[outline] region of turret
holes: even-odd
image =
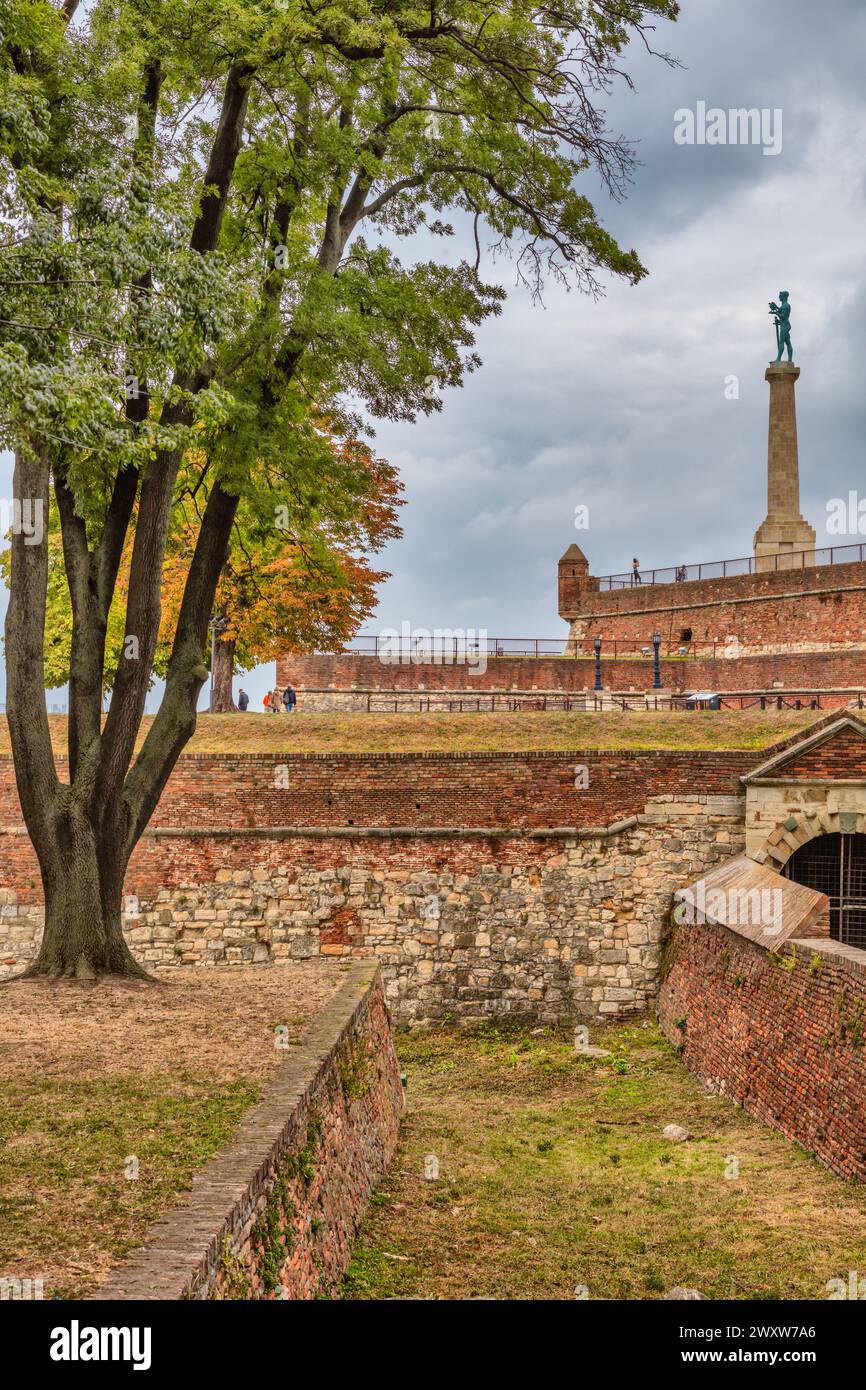
[[[558,609],[560,617],[567,622],[577,617],[581,610],[581,596],[589,589],[598,587],[590,578],[588,561],[576,543],[572,543],[560,559],[558,566]]]

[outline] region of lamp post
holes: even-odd
[[[662,684],[660,668],[660,651],[661,635],[657,632],[653,634],[652,640],[654,651],[654,670],[653,689],[657,690],[662,688]]]
[[[594,641],[595,663],[595,684],[594,689],[602,692],[603,688],[601,670],[601,656],[602,640],[600,636],[596,636]]]

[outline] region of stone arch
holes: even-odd
[[[831,812],[822,809],[820,812],[792,814],[777,825],[765,840],[753,857],[760,862],[769,861],[776,870],[782,869],[795,851],[816,837],[832,833],[866,833],[866,814],[851,811]]]

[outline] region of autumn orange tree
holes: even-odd
[[[325,435],[321,440],[323,458],[315,475],[315,497],[299,493],[297,472],[289,480],[273,469],[263,471],[261,489],[243,499],[236,514],[229,552],[216,592],[212,657],[212,710],[222,713],[235,709],[231,681],[236,669],[246,670],[291,652],[338,648],[348,641],[375,609],[377,587],[388,575],[371,567],[370,558],[389,539],[400,535],[396,519],[402,488],[392,467],[356,439],[338,443]],[[168,652],[181,603],[190,558],[194,551],[207,498],[200,495],[197,473],[184,487],[177,509],[177,526],[166,556],[163,639]]]

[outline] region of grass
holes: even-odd
[[[827,1281],[866,1269],[866,1189],[829,1174],[816,1160],[721,1097],[709,1093],[685,1070],[654,1024],[648,1021],[598,1030],[592,1040],[611,1050],[610,1059],[576,1057],[570,1043],[544,1030],[515,1036],[495,1032],[403,1034],[398,1040],[401,1063],[408,1073],[408,1108],[396,1161],[376,1193],[342,1288],[345,1299],[575,1299],[654,1299],[676,1284],[697,1288],[713,1299],[825,1299]],[[660,1131],[674,1121],[695,1135],[684,1144],[664,1140]],[[439,1157],[439,1180],[424,1180],[425,1157]]]
[[[812,711],[748,711],[607,712],[601,715],[582,712],[524,711],[497,713],[297,713],[293,716],[256,714],[199,715],[196,733],[185,750],[190,753],[237,752],[327,753],[332,752],[479,752],[643,749],[761,749],[806,728],[822,715]],[[66,716],[49,716],[55,752],[66,753]],[[0,754],[11,752],[6,719],[0,719]],[[152,721],[150,717],[143,720],[139,743],[143,740]]]
[[[91,1290],[107,1264],[122,1257],[189,1184],[194,1173],[227,1142],[247,1109],[258,1099],[261,1087],[243,1080],[215,1082],[207,1071],[192,1069],[184,1073],[154,1072],[142,1078],[134,1071],[82,1083],[68,1077],[26,1077],[19,1086],[5,1088],[0,1113],[0,1140],[5,1150],[2,1167],[4,1196],[0,1200],[0,1270],[7,1272],[20,1263],[23,1249],[33,1251],[25,1277],[39,1277],[45,1270],[56,1271],[46,1284],[46,1295],[74,1299]]]
[[[97,1290],[112,1265],[147,1236],[148,1228],[173,1205],[202,1166],[225,1145],[286,1054],[274,1046],[275,1026],[285,1025],[290,1047],[295,1045],[342,978],[339,971],[320,963],[304,962],[274,970],[254,967],[237,972],[176,971],[160,985],[105,980],[91,990],[67,981],[6,982],[0,988],[0,1276],[44,1280],[44,1297],[79,1298]]]

